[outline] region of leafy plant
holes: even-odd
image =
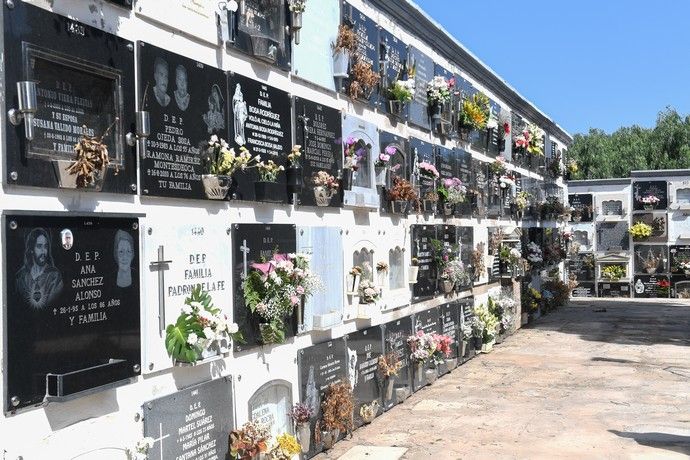
[[[409,79],[407,80],[396,80],[388,89],[388,95],[390,100],[402,102],[410,102],[413,98],[413,92],[415,88],[415,79]]]
[[[610,281],[617,281],[626,276],[626,270],[623,266],[619,265],[607,265],[602,268],[602,277],[607,279]]]

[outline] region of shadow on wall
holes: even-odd
[[[635,440],[638,444],[655,448],[663,449],[687,455],[690,455],[690,436],[686,436],[655,432],[639,433],[627,432],[623,432],[615,430],[607,430],[620,437],[627,438]]]
[[[543,317],[529,326],[530,329],[545,330],[578,335],[584,340],[609,343],[639,345],[670,344],[682,346],[690,346],[690,305],[660,301],[640,302],[626,302],[595,299],[590,302],[570,303],[568,307],[563,307],[556,313]]]

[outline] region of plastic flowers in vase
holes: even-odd
[[[358,289],[359,301],[360,304],[366,304],[375,303],[379,300],[380,296],[380,290],[373,281],[366,279],[362,279],[359,283]]]
[[[376,185],[384,186],[388,185],[387,177],[388,173],[388,168],[391,158],[395,155],[397,151],[395,147],[391,146],[387,146],[382,153],[379,153],[374,165],[375,167]]]
[[[208,144],[202,152],[201,157],[202,166],[206,173],[202,177],[202,182],[206,194],[209,199],[215,199],[220,200],[225,199],[232,184],[232,175],[237,171],[243,171],[255,167],[261,157],[257,156],[253,157],[247,148],[243,146],[239,148],[239,153],[236,153],[235,149],[229,147],[226,141],[213,134],[208,142]]]
[[[434,335],[425,333],[420,329],[415,335],[412,335],[407,338],[407,343],[410,350],[410,357],[411,361],[418,365],[423,364],[430,360],[435,352],[436,352],[437,344],[433,337]]]
[[[259,327],[264,344],[285,342],[285,320],[291,316],[296,308],[301,308],[302,302],[320,288],[321,283],[319,277],[309,270],[309,257],[305,254],[274,254],[271,260],[263,263],[251,263],[251,270],[242,284],[245,303],[252,313],[258,316],[262,322]]]
[[[285,192],[285,188],[278,183],[278,175],[285,170],[284,166],[279,165],[272,160],[265,161],[267,162],[262,161],[257,164],[257,167],[259,175],[259,180],[254,183],[255,189],[255,196],[258,201],[277,202],[282,201]]]
[[[401,114],[406,104],[412,100],[414,93],[416,84],[414,78],[409,78],[406,80],[397,80],[390,85],[388,89],[389,109],[390,113],[397,115]]]
[[[295,424],[297,434],[301,445],[301,449],[303,453],[307,453],[310,449],[311,435],[311,427],[310,423],[311,419],[315,414],[313,409],[307,404],[300,402],[296,403],[288,414]]]
[[[633,239],[634,240],[643,240],[649,238],[652,234],[652,227],[644,222],[638,221],[629,228],[629,232]]]
[[[433,110],[432,114],[434,118],[439,118],[442,112],[444,104],[450,102],[451,97],[451,93],[450,91],[453,86],[444,76],[435,76],[427,85],[427,99],[429,107]]]
[[[428,178],[434,180],[439,179],[440,175],[438,171],[434,165],[426,161],[422,161],[417,164],[419,173],[420,176]]]
[[[181,313],[175,323],[167,326],[165,343],[168,354],[172,357],[175,362],[194,363],[199,360],[224,351],[230,339],[242,342],[242,335],[238,331],[238,326],[234,323],[230,323],[226,315],[219,308],[214,306],[210,295],[199,286],[196,286],[186,300]]]
[[[479,92],[463,99],[462,107],[458,114],[458,122],[460,130],[471,130],[480,131],[486,129],[491,115],[489,100],[485,94]]]
[[[444,211],[446,215],[450,215],[452,212],[452,206],[465,202],[466,199],[467,189],[460,179],[454,177],[452,178],[444,179],[437,191],[439,195],[443,200],[444,204]]]
[[[314,186],[314,195],[317,206],[327,206],[331,203],[332,197],[336,195],[340,186],[337,179],[326,171],[319,171],[312,177],[312,182]]]
[[[240,429],[234,430],[230,433],[230,452],[231,458],[239,460],[251,460],[268,451],[268,443],[270,439],[270,431],[266,425],[253,421],[244,424]]]
[[[302,447],[295,437],[288,433],[284,433],[276,437],[275,445],[272,447],[268,454],[269,460],[291,460],[296,455],[302,452]]]
[[[446,358],[450,357],[452,351],[452,347],[454,340],[450,337],[446,335],[436,334],[432,334],[432,338],[436,346],[436,347],[431,357],[432,361],[437,365],[443,363]]]
[[[656,196],[652,194],[650,194],[639,199],[645,209],[649,210],[653,209],[659,204],[661,200]]]

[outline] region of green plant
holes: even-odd
[[[533,312],[537,311],[539,307],[542,300],[542,296],[540,292],[530,286],[523,294],[521,298],[521,306],[523,312]]]
[[[276,164],[273,160],[269,160],[266,162],[259,162],[257,166],[261,182],[277,182],[279,173],[285,169],[284,166]]]
[[[498,325],[500,320],[495,314],[491,312],[489,308],[483,304],[474,308],[474,313],[477,320],[481,326],[482,332],[482,339],[483,343],[490,343],[495,337]]]
[[[629,229],[629,233],[634,240],[642,240],[648,238],[652,235],[652,227],[644,222],[639,221],[632,225]]]
[[[410,102],[413,98],[414,80],[396,80],[388,89],[388,95],[390,100],[402,102]]]
[[[626,276],[626,270],[623,266],[619,265],[607,265],[602,268],[602,277],[607,279],[610,281],[617,281]]]

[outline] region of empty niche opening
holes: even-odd
[[[356,250],[353,254],[353,267],[360,267],[362,271],[361,279],[365,279],[370,281],[374,281],[373,270],[374,266],[373,258],[374,260],[374,250],[363,247],[359,250]]]
[[[401,289],[406,287],[404,272],[404,253],[402,248],[397,247],[389,251],[389,288],[392,290],[397,289]]]

